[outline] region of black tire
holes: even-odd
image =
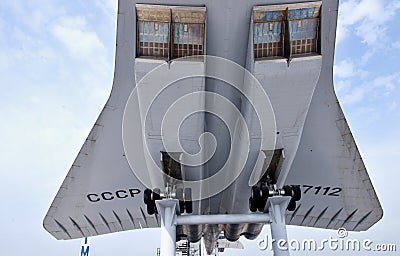
[[[266,186],[265,186],[261,188],[261,197],[265,200],[266,200],[270,197],[269,188]]]
[[[252,194],[251,196],[255,202],[259,202],[261,199],[261,191],[259,187],[257,186],[253,186],[252,189]]]
[[[149,202],[151,203],[147,204],[147,212],[150,216],[151,215],[155,214],[156,210],[155,203],[153,202]]]
[[[258,211],[263,212],[264,212],[264,211],[266,204],[267,201],[269,197],[269,191],[268,187],[265,187],[265,186],[261,188],[261,197],[258,203]]]
[[[283,190],[285,194],[284,195],[284,196],[288,196],[292,197],[293,195],[293,190],[291,186],[286,185],[286,186],[283,187]]]
[[[257,186],[253,186],[251,192],[251,196],[249,200],[249,203],[250,211],[255,212],[257,212],[257,210],[262,208],[262,200],[261,191],[259,187]]]
[[[185,202],[183,201],[179,201],[179,209],[181,214],[183,214],[185,211]]]
[[[184,195],[185,207],[186,213],[191,214],[193,211],[192,196],[192,192],[191,188],[188,187],[184,189]]]
[[[289,203],[287,209],[287,210],[292,212],[295,211],[296,207],[296,201],[292,198]]]
[[[149,189],[145,189],[144,192],[144,202],[147,206],[150,202],[151,204],[152,198],[152,191]]]
[[[177,188],[176,191],[176,199],[180,200],[179,201],[179,209],[181,214],[183,214],[185,211],[185,206],[183,192],[183,188]]]
[[[266,200],[262,199],[258,202],[257,207],[258,211],[260,212],[264,212],[264,211],[266,204]]]
[[[186,201],[184,202],[185,206],[186,213],[191,214],[193,211],[193,206],[192,201]]]
[[[255,201],[251,196],[249,199],[249,207],[250,211],[254,213],[255,212],[257,212],[257,205]]]
[[[293,194],[293,198],[295,201],[299,201],[301,199],[302,193],[301,189],[299,185],[294,185],[292,186]]]

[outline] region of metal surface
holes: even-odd
[[[179,201],[170,199],[161,200],[156,202],[158,210],[160,214],[161,222],[161,256],[170,256],[175,255],[176,247],[175,243],[176,231],[176,225],[213,225],[228,224],[251,223],[270,223],[272,238],[275,241],[283,240],[288,242],[287,237],[285,221],[285,212],[290,199],[286,197],[277,196],[279,197],[273,197],[269,200],[268,209],[272,216],[272,218],[266,213],[262,214],[222,215],[224,214],[213,215],[177,216],[176,211]],[[275,242],[273,245],[274,255],[279,256],[287,256],[290,254],[286,251],[282,251]],[[208,253],[210,254],[211,251],[208,245]],[[221,239],[219,235],[217,239]]]
[[[272,243],[273,253],[274,256],[289,256],[289,250],[281,250],[279,241],[284,241],[289,242],[287,234],[285,219],[285,213],[290,199],[286,197],[274,197],[269,200],[268,205],[269,212],[271,213],[271,221],[270,225],[271,229],[271,235],[273,240],[277,242]]]
[[[177,217],[177,225],[195,225],[216,224],[229,224],[252,223],[270,223],[270,218],[268,214],[264,213],[265,214],[229,214],[207,215],[185,215]]]
[[[269,96],[275,112],[278,136],[276,148],[284,149],[283,161],[275,177],[278,186],[297,184],[302,186],[302,198],[294,212],[286,212],[286,224],[334,229],[341,227],[358,231],[367,230],[381,219],[383,212],[351,132],[336,97],[333,87],[332,75],[338,0],[323,0],[320,12],[318,55],[308,54],[299,56],[293,55],[289,66],[286,58],[256,59],[254,44],[253,14],[257,10],[279,11],[290,3],[303,4],[301,8],[311,8],[321,2],[281,0],[218,1],[212,0],[173,0],[168,7],[152,6],[162,13],[178,7],[190,11],[192,7],[204,9],[204,33],[203,53],[227,58],[246,68],[255,75]],[[163,41],[164,35],[158,36],[164,27],[158,25],[158,32],[138,28],[137,21],[154,22],[147,26],[156,28],[155,22],[164,22],[164,14],[156,15],[157,19],[136,15],[136,1],[119,0],[115,73],[113,87],[110,97],[73,163],[44,220],[44,228],[58,239],[70,239],[135,229],[161,227],[160,216],[147,214],[143,198],[144,185],[133,173],[127,161],[122,139],[122,121],[125,104],[136,83],[152,69],[165,62],[165,51],[155,55],[156,49],[166,49],[152,45],[152,54],[143,44],[143,54],[156,56],[141,56],[139,44],[140,36],[148,34]],[[152,157],[160,162],[161,134],[156,128],[160,126],[160,114],[175,96],[202,91],[215,92],[227,98],[246,116],[246,120],[253,120],[246,104],[236,90],[212,79],[192,79],[189,86],[183,82],[164,94],[159,108],[154,108],[147,120],[146,133],[137,142],[138,169],[150,171],[147,164],[150,160],[141,149],[145,138],[149,140]],[[258,152],[252,152],[247,167],[234,183],[218,195],[194,202],[194,216],[225,214],[249,214],[248,203],[251,189],[249,177],[256,179],[263,173],[260,169],[253,175],[252,168],[258,161]],[[207,115],[199,115],[189,120],[187,127],[182,130],[184,148],[195,153],[199,150],[198,135],[206,131],[212,132],[220,145],[211,161],[200,168],[183,168],[183,176],[196,180],[213,175],[226,157],[226,145],[230,145],[229,135],[219,120]],[[202,233],[208,250],[213,249],[221,231],[233,232],[228,236],[234,238],[241,234],[253,240],[260,232],[264,224],[248,224],[240,225],[232,224],[181,225],[177,227],[177,233],[198,241]],[[141,113],[132,113],[137,121],[132,128],[141,132],[143,126]],[[206,69],[203,62],[188,61],[187,69]],[[261,135],[250,122],[251,140],[259,140]],[[314,47],[306,41],[301,43],[299,51],[312,51]],[[161,0],[142,0],[142,4],[166,4]],[[169,53],[172,49],[172,36],[168,35]],[[314,37],[313,33],[304,36],[300,33],[298,38]],[[208,104],[204,99],[199,99],[195,104]],[[184,25],[188,23],[187,32],[193,22],[179,21]],[[227,115],[233,116],[236,112],[226,109]],[[166,68],[164,72],[174,72],[172,61],[170,70]],[[259,168],[263,168],[263,159],[259,159]],[[193,37],[193,41],[197,45],[199,37]],[[293,18],[303,17],[300,11]],[[196,54],[194,47],[189,54]],[[156,180],[153,187],[160,187]],[[252,88],[243,86],[251,92]],[[241,153],[240,148],[235,152]]]
[[[164,200],[156,201],[157,209],[160,214],[161,224],[161,256],[176,256],[176,208],[178,204],[177,200],[166,199]]]

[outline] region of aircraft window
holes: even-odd
[[[284,11],[266,11],[268,12],[263,12],[258,15],[253,25],[254,47],[254,55],[256,59],[268,57],[275,57],[284,55],[284,47],[283,47],[285,38],[284,37],[284,21],[283,23]]]
[[[172,58],[178,58],[187,56],[202,55],[204,54],[204,47],[205,25],[206,18],[205,13],[205,8],[193,8],[177,7],[172,9],[173,39],[172,46]]]
[[[306,20],[295,20],[289,22],[290,33],[291,51],[292,54],[301,54],[308,53],[317,52],[318,42],[318,32],[317,34],[319,23],[319,19],[308,19]]]
[[[313,53],[318,53],[320,50],[320,45],[319,30],[321,2],[312,2],[306,3],[281,5],[259,6],[253,8],[253,38],[254,58],[257,59],[282,57],[289,59],[298,55]]]
[[[204,55],[205,31],[205,8],[201,7],[179,7],[155,5],[148,5],[136,4],[137,20],[138,46],[137,51],[139,57],[150,57],[170,59],[178,58],[187,56]]]
[[[168,58],[169,30],[169,23],[165,23],[144,21],[138,21],[139,30],[139,43],[138,47],[139,51],[139,56],[148,56],[161,57]]]
[[[172,54],[173,58],[178,58],[188,56],[203,55],[204,53],[205,22],[205,8],[173,8],[172,13],[173,31]]]
[[[291,53],[292,55],[301,54],[312,53],[318,51],[318,46],[319,16],[317,13],[315,16],[316,8],[308,8],[304,9],[290,10],[289,13],[289,23]]]
[[[254,24],[254,52],[255,58],[269,57],[276,56],[283,56],[283,46],[284,38],[283,27],[281,22],[267,22],[265,23],[258,23]]]
[[[144,57],[169,58],[170,26],[170,9],[166,7],[162,6],[156,7],[152,5],[140,5],[136,7],[137,21],[137,46],[138,56]]]
[[[188,56],[199,55],[203,55],[204,33],[204,24],[189,24],[175,23],[173,28],[174,32],[173,52],[173,57],[176,58]]]

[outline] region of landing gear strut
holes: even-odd
[[[156,203],[161,221],[160,225],[161,229],[161,256],[176,256],[176,225],[203,225],[208,224],[213,225],[226,224],[269,223],[271,226],[271,231],[272,239],[276,241],[288,241],[285,220],[285,212],[290,199],[288,196],[273,196],[267,201],[266,207],[269,213],[238,214],[227,214],[205,215],[179,215],[177,208],[180,202],[176,199],[170,199],[158,200]],[[289,256],[289,251],[280,249],[277,243],[273,243],[274,256]]]

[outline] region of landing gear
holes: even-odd
[[[300,200],[301,198],[301,190],[299,185],[293,185],[289,186],[284,186],[283,189],[285,193],[285,196],[289,196],[291,197],[291,201],[290,199],[287,209],[289,211],[295,211],[297,204],[296,202]]]
[[[268,199],[271,195],[269,190],[267,186],[263,186],[262,188],[261,186],[261,199],[258,205],[258,210],[261,212],[263,212],[265,208],[266,204],[266,203]]]
[[[263,212],[266,205],[267,200],[270,196],[270,193],[268,187],[264,186],[261,187],[261,188],[258,186],[253,186],[251,192],[251,196],[249,199],[249,203],[250,211],[252,212],[256,212],[258,211]]]
[[[177,188],[175,193],[162,193],[161,190],[156,188],[152,191],[151,189],[144,189],[144,202],[146,205],[147,213],[150,215],[157,213],[156,201],[167,198],[172,199],[170,198],[175,198],[179,200],[179,209],[181,214],[187,212],[185,213],[191,214],[193,211],[192,193],[191,188]]]
[[[194,211],[193,210],[192,193],[191,188],[185,188],[184,193],[185,207],[186,213],[190,214]],[[181,213],[183,213],[182,211]]]
[[[180,200],[179,201],[179,209],[182,214],[185,210],[185,203],[183,193],[183,188],[178,188],[176,191],[176,199]]]
[[[261,200],[261,195],[260,188],[256,186],[253,186],[251,192],[251,196],[249,200],[249,205],[251,212],[256,212],[258,208],[258,205]]]
[[[187,188],[183,189],[182,188],[178,188],[176,191],[176,199],[180,200],[179,201],[179,209],[181,214],[186,212],[186,213],[190,214],[194,211],[193,210],[192,193],[191,188]]]
[[[297,204],[295,203],[301,199],[301,191],[300,186],[296,185],[291,185],[293,186],[284,186],[283,188],[285,196],[289,196],[291,197],[291,201],[290,199],[287,209],[289,211],[295,211]]]
[[[264,212],[265,207],[268,199],[273,196],[284,196],[291,197],[290,201],[287,208],[288,211],[294,211],[296,208],[296,202],[301,199],[301,191],[300,186],[297,185],[285,186],[281,189],[271,189],[267,186],[263,185],[257,185],[252,187],[251,193],[251,197],[249,199],[249,208],[251,212]]]
[[[157,213],[157,210],[155,202],[156,201],[161,199],[161,193],[159,189],[154,189],[154,191],[153,191],[149,189],[145,189],[144,194],[144,202],[146,205],[147,213],[150,215]]]

